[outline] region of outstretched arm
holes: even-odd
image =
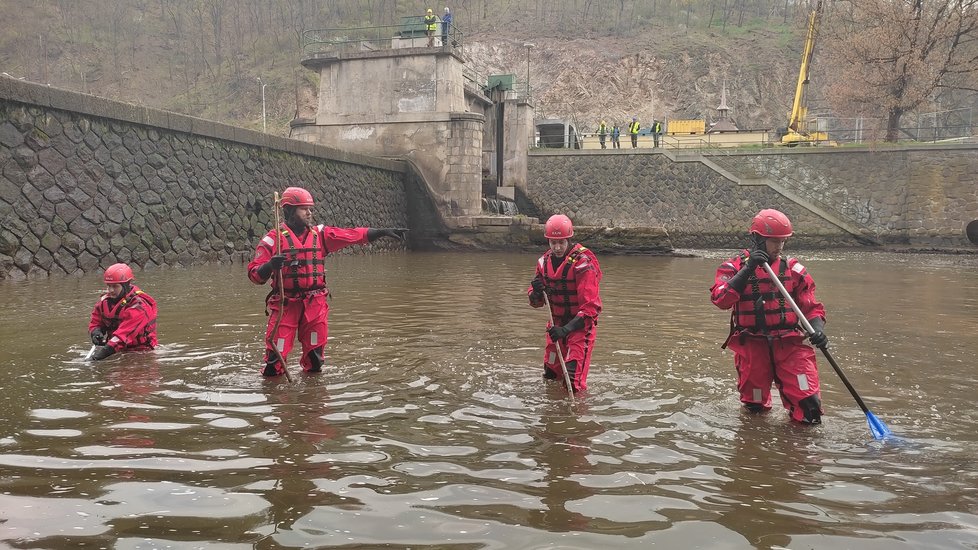
[[[372,242],[381,237],[388,237],[403,241],[406,237],[407,233],[410,229],[402,228],[369,228],[367,231],[367,238],[368,242]]]

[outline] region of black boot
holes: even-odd
[[[804,413],[804,418],[803,423],[812,424],[820,424],[822,412],[820,398],[816,395],[812,395],[801,400],[799,404]]]
[[[744,408],[748,411],[752,413],[760,413],[767,412],[767,409],[762,404],[756,403],[743,403]]]
[[[323,347],[308,351],[307,357],[310,363],[310,368],[305,372],[314,373],[321,372],[324,362],[323,355]]]
[[[262,376],[268,377],[272,377],[277,376],[282,374],[282,372],[279,372],[277,368],[278,361],[273,361],[266,364],[262,371]]]

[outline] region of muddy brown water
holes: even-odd
[[[4,423],[0,431],[0,545],[15,548],[622,548],[852,548],[861,549],[978,548],[978,415],[975,404],[978,346],[978,257],[832,252],[797,254],[813,274],[827,309],[832,352],[874,414],[889,426],[895,437],[873,441],[864,416],[826,361],[820,361],[826,417],[819,428],[792,425],[781,410],[759,416],[745,415],[737,404],[731,355],[719,349],[729,318],[708,301],[713,272],[728,252],[691,251],[696,257],[602,257],[604,304],[587,396],[571,406],[560,388],[540,379],[545,312],[527,307],[524,291],[533,272],[534,254],[403,254],[330,257],[331,321],[325,374],[300,375],[293,359],[294,383],[263,380],[258,373],[265,319],[260,303],[267,290],[249,283],[240,264],[139,272],[137,282],[160,302],[160,348],[153,352],[124,354],[94,365],[85,363],[87,317],[102,287],[98,276],[0,283]]]

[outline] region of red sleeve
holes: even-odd
[[[602,275],[599,264],[594,256],[589,254],[578,261],[574,268],[578,294],[579,307],[578,316],[596,319],[602,310],[602,304],[599,289],[600,282]]]
[[[258,268],[269,260],[274,253],[275,239],[278,235],[278,231],[274,229],[268,232],[257,245],[254,256],[248,266],[248,276],[250,280],[256,284],[265,284],[269,278],[262,279],[257,272]]]
[[[321,234],[327,253],[331,253],[353,245],[357,245],[368,244],[367,235],[368,227],[348,228],[344,228],[325,226],[320,225],[316,228]]]
[[[727,283],[741,268],[741,256],[736,256],[725,261],[716,271],[714,284],[711,289],[711,300],[718,308],[726,310],[731,308],[740,300],[741,294],[737,291],[729,287]]]
[[[794,283],[793,298],[806,319],[821,318],[825,320],[825,310],[823,304],[816,299],[815,292],[815,283],[805,267],[794,258],[788,260],[789,269]]]
[[[124,308],[120,316],[120,325],[113,333],[107,344],[117,351],[134,345],[136,336],[143,332],[150,323],[155,321],[157,313],[155,304],[143,299],[137,295],[131,299],[131,303]]]
[[[527,293],[530,305],[535,308],[543,307],[545,302],[542,297],[537,300],[534,300],[533,295],[533,289],[532,284],[527,288]],[[534,278],[538,278],[542,280],[545,280],[544,274],[542,266],[544,261],[546,261],[546,256],[543,256],[537,261]]]
[[[102,303],[105,299],[104,294],[96,304],[91,313],[90,319],[90,323],[88,327],[88,332],[90,335],[93,329],[103,326],[102,321],[102,314],[101,307]]]

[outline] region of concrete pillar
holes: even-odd
[[[452,49],[423,47],[315,55],[302,61],[303,66],[320,74],[318,109],[314,124],[293,124],[293,137],[350,152],[389,158],[404,158],[412,160],[425,179],[444,216],[468,216],[481,214],[482,129],[486,119],[482,113],[469,111],[473,103],[466,88],[462,71],[463,61]]]
[[[533,144],[535,130],[534,123],[534,110],[532,104],[523,99],[505,100],[503,127],[503,149],[500,153],[503,159],[503,172],[501,180],[501,188],[519,188],[525,192],[527,185],[527,152]],[[512,191],[501,191],[504,195],[512,200]]]

